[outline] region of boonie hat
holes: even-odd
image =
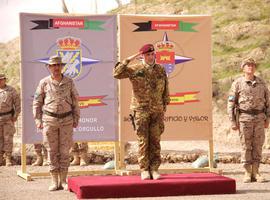
[[[256,66],[257,65],[255,60],[252,58],[247,58],[243,60],[241,64],[241,70],[245,65],[250,64],[254,64]]]
[[[61,57],[57,55],[54,55],[50,57],[48,63],[48,65],[63,64],[61,65],[67,64],[62,62],[62,58]]]
[[[5,74],[0,74],[0,80],[5,79],[6,79],[6,78]]]

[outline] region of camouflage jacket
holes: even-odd
[[[143,63],[131,65],[126,61],[122,63],[117,63],[115,67],[113,72],[113,76],[118,79],[129,78],[131,82],[132,86],[132,96],[130,109],[140,111],[161,112],[166,111],[166,106],[169,104],[170,100],[169,94],[168,81],[166,73],[163,67],[159,64],[155,64],[151,66]]]
[[[0,90],[0,113],[6,113],[11,111],[12,109],[13,111],[14,112],[6,115],[0,116],[0,122],[11,120],[12,118],[17,119],[21,111],[21,105],[20,96],[17,92],[13,87],[7,85],[5,88],[1,89]]]
[[[234,108],[235,110],[236,106],[241,110],[248,111],[256,110],[264,112],[262,112],[255,117],[258,119],[269,119],[270,117],[270,108],[269,95],[269,91],[264,81],[258,77],[255,76],[255,77],[254,81],[245,80],[247,79],[243,76],[235,80],[232,85],[231,88],[229,95],[228,100],[227,110],[229,115],[229,119],[233,122],[235,121]],[[247,121],[252,120],[254,119],[254,115],[252,115],[245,113],[240,112],[240,115],[239,120],[242,121]]]
[[[79,96],[72,79],[64,76],[60,83],[52,79],[50,75],[41,80],[37,88],[34,96],[33,105],[33,114],[37,125],[40,124],[43,120],[54,121],[53,117],[45,115],[43,117],[43,110],[48,111],[52,113],[59,114],[66,113],[72,110],[73,123],[78,124],[80,113],[78,98]]]

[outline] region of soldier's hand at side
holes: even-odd
[[[77,123],[73,123],[73,128],[75,128],[79,125]]]
[[[43,129],[43,124],[42,123],[38,125],[37,126],[38,129]]]
[[[264,127],[267,128],[269,127],[269,119],[267,119],[266,121],[265,119],[265,123]]]
[[[18,119],[13,117],[12,119],[11,119],[14,124],[17,120]]]
[[[36,119],[35,122],[37,128],[39,129],[43,129],[43,123],[41,119]]]
[[[239,127],[234,121],[231,126],[232,130],[236,131],[237,129],[238,131]]]

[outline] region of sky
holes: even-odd
[[[19,12],[40,13],[62,13],[62,7],[61,0],[0,0],[0,22],[1,26],[0,35],[0,43],[4,43],[9,41],[19,36],[20,32],[19,27]],[[83,14],[96,14],[96,7],[97,7],[97,14],[103,14],[112,9],[116,8],[117,4],[115,0],[96,0],[97,6],[95,6],[95,0],[65,0],[67,6],[70,13]],[[122,0],[123,4],[131,1],[129,0]]]

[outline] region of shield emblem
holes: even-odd
[[[69,77],[73,79],[77,78],[81,73],[82,69],[82,56],[81,49],[77,49],[75,50],[57,50],[57,55],[61,56],[64,63],[66,63],[63,70],[64,75]]]

